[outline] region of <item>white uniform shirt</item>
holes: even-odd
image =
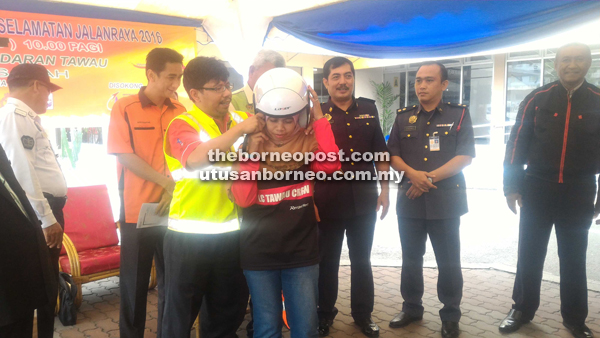
[[[20,100],[13,98],[9,98],[6,105],[0,109],[0,143],[4,149],[18,181],[26,193],[29,200],[38,217],[42,222],[43,229],[57,222],[43,193],[49,193],[56,197],[66,197],[67,189],[66,182],[48,138],[40,123],[40,117],[28,106]]]

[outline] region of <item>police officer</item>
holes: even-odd
[[[466,188],[462,169],[469,165],[475,155],[474,139],[471,119],[466,106],[442,102],[442,95],[448,84],[446,68],[439,62],[426,62],[421,65],[416,75],[415,88],[420,104],[400,110],[391,132],[388,146],[392,159],[392,168],[405,173],[398,190],[397,211],[402,251],[401,293],[404,300],[402,311],[388,324],[393,328],[403,327],[423,317],[422,297],[424,292],[423,271],[423,256],[425,252],[427,235],[429,235],[435,254],[439,272],[438,281],[438,298],[444,305],[440,312],[442,323],[442,337],[455,337],[459,335],[460,306],[463,282],[460,259],[460,238],[459,234],[460,216],[467,212]]]
[[[339,263],[344,235],[346,233],[351,265],[351,302],[352,318],[366,336],[375,337],[379,335],[379,327],[371,319],[374,301],[374,286],[370,258],[377,213],[382,208],[381,219],[386,216],[389,205],[388,180],[380,180],[381,192],[378,196],[377,181],[353,181],[318,181],[315,185],[315,202],[320,216],[319,231],[319,242],[321,261],[319,274],[319,333],[324,336],[328,335],[330,326],[338,311],[335,307],[338,291],[338,277]],[[353,95],[355,70],[351,61],[342,57],[334,57],[325,63],[323,82],[330,95],[329,101],[322,105],[322,110],[331,125],[336,143],[341,151],[349,157],[354,153],[378,153],[387,156],[387,149],[378,118],[378,112],[373,100],[361,98],[355,99]],[[389,162],[385,161],[371,161],[350,160],[342,162],[342,172],[370,172],[373,178],[376,171],[389,171]]]
[[[504,166],[504,191],[509,208],[516,214],[516,203],[520,206],[520,223],[517,271],[513,292],[514,304],[508,315],[500,324],[499,330],[506,333],[518,330],[522,325],[533,319],[540,302],[540,289],[546,252],[551,230],[555,226],[560,264],[560,288],[561,310],[564,326],[576,337],[593,337],[592,331],[585,325],[588,309],[586,270],[586,254],[589,232],[593,217],[597,217],[600,210],[598,198],[594,208],[594,198],[596,194],[596,175],[600,158],[600,89],[586,82],[585,76],[591,65],[591,49],[585,44],[568,44],[558,49],[554,65],[560,79],[531,92],[521,104],[507,145]]]

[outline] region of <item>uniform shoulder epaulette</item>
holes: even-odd
[[[416,105],[412,105],[414,106],[411,106],[403,108],[397,110],[397,114],[408,112],[413,110],[417,108],[418,106]]]
[[[454,107],[465,108],[469,106],[464,104],[459,104],[450,102],[446,102],[447,105]]]
[[[19,108],[15,108],[14,113],[25,117],[28,115],[28,112]]]
[[[375,104],[376,102],[375,100],[363,97],[360,97],[356,99],[359,101]]]

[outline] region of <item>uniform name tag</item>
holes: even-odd
[[[409,125],[411,126],[406,126],[404,127],[404,131],[415,131],[417,130],[417,126],[413,125]]]
[[[32,137],[25,135],[21,137],[21,140],[24,148],[29,150],[33,149],[34,145],[34,140]]]
[[[433,136],[429,137],[429,145],[430,151],[439,151],[440,149],[439,136],[435,135],[437,136]]]
[[[360,115],[355,117],[355,119],[371,119],[375,117],[368,114],[362,114]]]

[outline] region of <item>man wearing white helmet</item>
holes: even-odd
[[[269,153],[265,161],[251,160],[238,162],[242,180],[235,181],[232,185],[232,194],[237,205],[243,208],[244,217],[241,224],[240,245],[241,262],[253,301],[254,328],[256,337],[280,337],[282,325],[281,316],[282,309],[281,292],[285,298],[285,306],[292,337],[317,338],[318,318],[317,314],[319,261],[317,220],[314,207],[312,182],[304,173],[321,171],[331,174],[342,167],[337,157],[338,149],[329,123],[323,116],[317,95],[295,71],[287,69],[274,69],[267,72],[258,80],[254,89],[255,100],[255,112],[266,115],[265,128],[248,136],[245,149],[249,153]],[[297,154],[325,154],[324,161],[314,161],[308,164],[302,160],[284,161],[284,153]],[[251,174],[267,173],[287,177],[283,180],[252,179]],[[304,132],[309,122],[309,91],[313,106],[312,111],[314,134],[308,134]],[[269,157],[277,152],[283,160],[273,160]],[[245,180],[244,173],[250,178]]]
[[[249,69],[248,80],[246,85],[242,88],[232,93],[231,110],[240,111],[245,111],[243,112],[254,114],[253,95],[253,89],[258,79],[267,71],[271,69],[286,66],[285,60],[282,55],[277,52],[270,50],[261,50],[257,55]]]

